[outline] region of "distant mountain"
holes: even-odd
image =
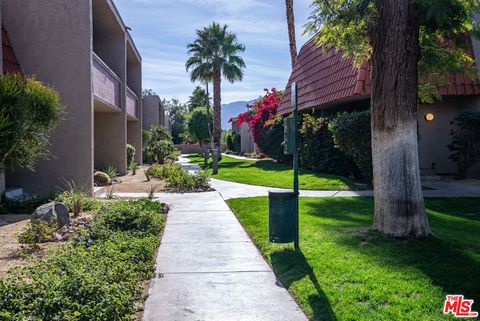
[[[241,113],[247,111],[247,105],[252,103],[254,101],[252,100],[250,101],[238,101],[227,104],[222,104],[222,129],[231,129],[231,123],[227,122],[231,119],[230,118],[238,116]]]

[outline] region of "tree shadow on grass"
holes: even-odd
[[[363,246],[356,244],[350,240],[346,239],[344,243],[354,249],[368,256],[380,264],[393,266],[408,267],[415,267],[429,278],[434,286],[441,287],[446,293],[453,294],[461,294],[470,299],[475,299],[475,310],[480,309],[480,305],[478,299],[480,296],[480,262],[469,255],[463,252],[461,248],[437,237],[430,237],[418,240],[404,241],[386,237],[371,230],[368,234],[354,236]]]
[[[332,321],[336,321],[337,319],[332,309],[329,301],[322,289],[314,273],[312,268],[301,251],[295,251],[291,249],[287,249],[271,253],[271,262],[275,273],[282,283],[287,289],[290,288],[291,284],[306,277],[307,276],[317,292],[315,295],[311,295],[307,298],[313,313],[312,320]]]
[[[454,204],[447,206],[448,201],[435,203],[435,210],[439,211],[441,215],[429,214],[429,219],[433,231],[435,235],[427,238],[410,240],[387,237],[370,229],[373,210],[373,203],[371,198],[356,198],[354,199],[330,199],[323,204],[305,201],[301,204],[307,211],[307,215],[327,219],[331,231],[336,231],[334,241],[342,246],[369,258],[370,262],[379,266],[386,265],[398,267],[414,267],[430,279],[433,285],[442,288],[446,293],[457,294],[463,294],[467,297],[475,300],[476,310],[480,310],[480,262],[477,257],[480,257],[479,232],[470,220],[464,221],[458,221],[461,217],[470,218],[461,212],[478,212],[479,204],[469,204],[467,210]],[[449,206],[457,207],[454,211],[449,210]],[[432,207],[427,201],[427,209]]]

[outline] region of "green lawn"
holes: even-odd
[[[219,173],[214,176],[211,175],[211,163],[207,170],[208,174],[217,179],[247,184],[281,188],[292,188],[293,180],[293,169],[287,166],[276,163],[270,160],[261,160],[255,161],[238,159],[227,156],[222,156],[222,160],[219,164]],[[300,189],[309,190],[343,190],[354,189],[353,183],[350,179],[340,176],[320,173],[307,170],[301,170],[299,177],[299,185]],[[203,166],[203,154],[192,154],[188,156],[191,162]]]
[[[445,294],[464,294],[467,298],[475,300],[474,310],[480,311],[480,198],[426,199],[429,218],[435,237],[408,242],[384,237],[368,230],[372,220],[373,198],[300,198],[300,245],[302,253],[293,252],[292,246],[268,243],[268,210],[267,197],[228,200],[229,204],[254,241],[271,265],[279,278],[300,304],[312,320],[426,320],[454,320],[452,315],[444,316],[442,312]]]

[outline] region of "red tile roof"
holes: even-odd
[[[313,37],[301,48],[280,104],[279,113],[283,114],[291,111],[291,94],[290,89],[291,85],[295,80],[298,90],[298,105],[300,110],[318,107],[328,107],[335,104],[352,100],[369,98],[371,91],[370,65],[364,62],[360,67],[356,67],[352,58],[344,58],[342,51],[337,51],[333,48],[326,50],[318,46]],[[480,94],[480,83],[478,79],[472,80],[462,75],[452,75],[447,77],[445,84],[437,86],[441,95],[461,95]]]
[[[21,73],[21,68],[14,52],[6,31],[4,27],[2,25],[2,41],[3,63],[3,72],[6,73]]]

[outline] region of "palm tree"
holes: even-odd
[[[214,22],[209,26],[205,27],[201,30],[196,30],[197,38],[193,43],[187,44],[188,52],[191,56],[186,63],[186,69],[191,72],[191,80],[200,80],[207,84],[209,79],[213,81],[213,94],[214,102],[213,106],[214,112],[214,131],[213,138],[216,145],[219,146],[221,137],[221,84],[222,76],[232,83],[243,79],[243,71],[245,64],[242,58],[239,54],[245,50],[244,45],[238,42],[236,35],[226,30],[228,25],[222,25]]]
[[[291,60],[292,70],[293,68],[297,58],[296,40],[295,33],[294,15],[293,6],[293,0],[285,0],[286,10],[287,23],[288,29],[289,41]]]

